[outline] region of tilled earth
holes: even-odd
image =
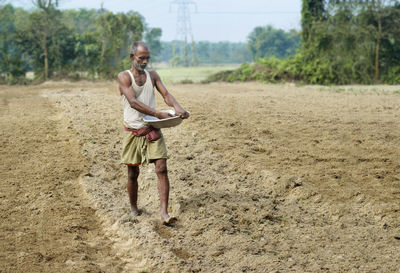
[[[100,220],[95,214],[95,210],[90,206],[78,180],[79,174],[87,168],[76,137],[67,127],[66,119],[56,106],[47,99],[40,96],[41,88],[13,87],[1,87],[0,92],[1,159],[0,184],[0,272],[77,272],[110,272],[122,270],[124,263],[115,254],[112,241],[105,236]]]
[[[31,87],[1,87],[2,158],[1,185],[1,230],[0,271],[13,272],[130,272],[399,272],[400,253],[400,102],[399,87],[345,87],[337,90],[323,87],[297,87],[290,85],[237,84],[173,85],[167,86],[180,103],[191,112],[191,117],[179,126],[163,130],[170,157],[168,164],[171,187],[170,211],[180,219],[173,227],[159,225],[159,202],[153,165],[141,167],[139,201],[143,214],[135,221],[130,216],[126,188],[126,169],[119,163],[122,131],[122,106],[116,83],[60,82]],[[167,108],[158,95],[158,109]]]

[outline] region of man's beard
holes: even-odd
[[[139,71],[144,71],[145,67],[146,69],[147,64],[139,64],[135,59],[133,63],[135,69]]]

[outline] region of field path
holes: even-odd
[[[47,99],[40,96],[38,88],[17,87],[13,88],[8,87],[0,90],[1,161],[0,178],[0,266],[0,272],[118,272],[123,263],[113,255],[112,242],[104,235],[98,218],[83,196],[78,177],[86,168],[76,140],[65,119]]]

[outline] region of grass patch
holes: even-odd
[[[239,67],[239,65],[233,65],[231,66],[214,66],[192,67],[187,67],[165,68],[160,68],[156,69],[161,78],[164,83],[199,83],[205,80],[209,76],[213,74],[220,73],[218,72],[229,70],[233,70]]]

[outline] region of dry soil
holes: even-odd
[[[171,184],[170,211],[180,219],[173,227],[159,225],[159,202],[153,165],[142,167],[139,179],[139,205],[144,212],[137,220],[131,219],[126,191],[126,168],[119,163],[122,131],[122,106],[116,83],[64,82],[50,82],[34,87],[0,87],[1,156],[0,199],[0,272],[300,272],[399,272],[400,252],[400,87],[348,87],[334,88],[285,85],[241,84],[171,85],[167,86],[180,103],[191,112],[191,117],[177,127],[164,129],[169,155],[168,165]],[[158,95],[158,109],[168,109]]]

